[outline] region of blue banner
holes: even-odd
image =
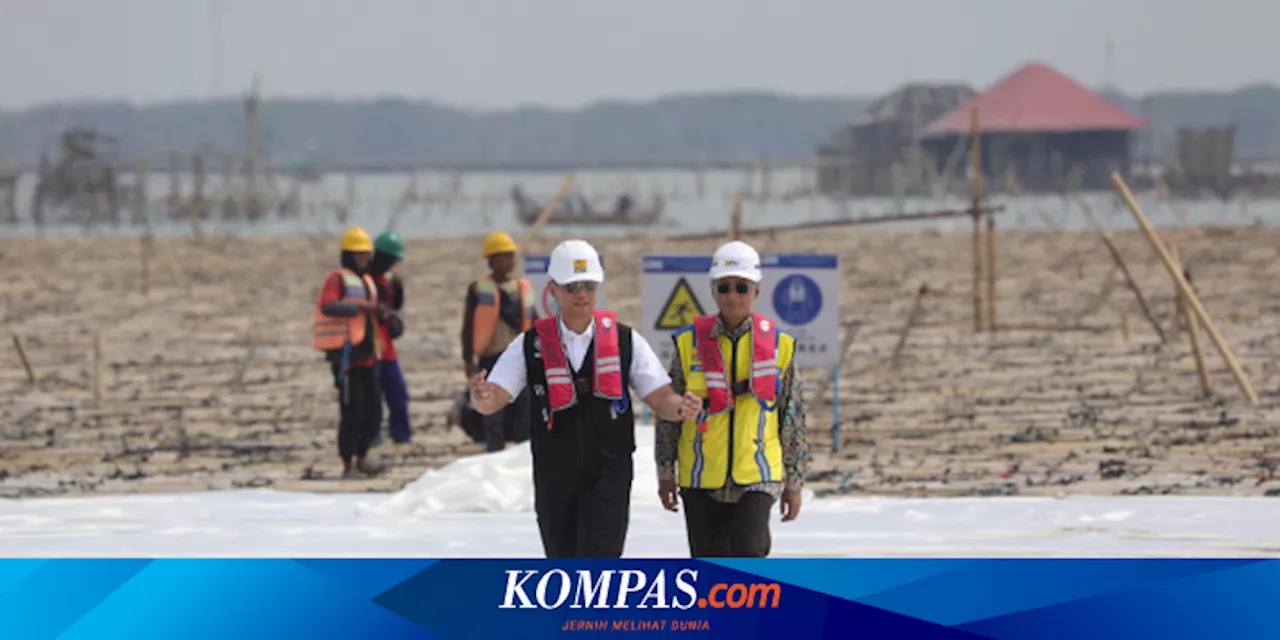
[[[567,634],[628,632],[787,640],[814,638],[1260,638],[1273,636],[1280,621],[1280,564],[1273,560],[930,560],[682,560],[556,561],[514,560],[57,559],[0,561],[0,638],[126,638],[130,640],[186,638],[338,638],[541,638]]]

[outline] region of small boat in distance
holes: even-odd
[[[661,215],[664,203],[660,197],[656,196],[652,207],[644,210],[634,209],[634,201],[628,193],[619,196],[611,212],[596,212],[580,194],[570,193],[564,196],[558,204],[556,210],[547,221],[547,225],[612,225],[645,226],[654,224]],[[517,216],[524,225],[531,226],[535,224],[542,211],[544,205],[535,201],[526,194],[520,186],[516,185],[512,190]]]

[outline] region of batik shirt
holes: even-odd
[[[765,492],[778,499],[783,491],[800,491],[803,487],[808,464],[808,448],[801,377],[792,360],[782,374],[780,394],[777,406],[785,481],[762,482],[750,485],[738,485],[729,477],[724,487],[708,491],[715,500],[735,504],[743,494],[750,492]],[[655,453],[659,480],[674,480],[678,453],[678,443],[683,423],[668,421],[658,417],[655,423],[656,436]],[[686,392],[683,367],[677,349],[669,370],[673,390],[682,395]],[[752,323],[744,321],[734,331],[725,332],[721,318],[717,317],[711,332],[713,339],[723,334],[735,340],[750,331]]]

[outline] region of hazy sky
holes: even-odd
[[[569,107],[604,98],[645,99],[666,93],[751,88],[810,94],[879,94],[906,80],[960,80],[982,88],[1031,58],[1042,60],[1094,87],[1107,82],[1106,41],[1114,40],[1113,78],[1120,87],[1133,93],[1172,88],[1232,88],[1261,81],[1280,82],[1279,2],[1260,0],[779,0],[69,0],[0,0],[0,107],[11,108],[68,98],[115,98],[144,103],[239,92],[247,88],[255,71],[263,72],[265,95],[361,97],[395,94],[467,106],[502,107],[531,103]]]

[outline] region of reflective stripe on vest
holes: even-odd
[[[474,290],[477,302],[472,317],[472,353],[478,356],[486,352],[492,344],[497,327],[497,323],[502,321],[500,317],[501,311],[499,288],[489,275],[475,282]],[[522,332],[532,328],[536,298],[531,282],[522,278],[517,281],[517,288],[523,310],[520,331]]]
[[[536,333],[546,378],[549,403],[552,413],[547,422],[547,429],[551,430],[555,412],[577,405],[576,386],[573,381],[573,373],[565,355],[559,329],[559,317],[540,318],[535,324]],[[617,402],[622,400],[624,392],[621,369],[621,358],[616,314],[609,311],[595,310],[595,320],[593,374],[592,386],[595,397]]]
[[[726,390],[732,387],[733,380],[752,380],[750,393],[733,398],[731,394],[725,399],[726,409],[715,413],[711,411],[713,389],[704,354],[708,343],[716,345],[714,356],[721,364],[719,373],[724,373],[723,362],[734,362],[734,342],[726,335],[721,334],[714,340],[697,340],[696,325],[678,331],[674,336],[687,391],[706,399],[707,409],[699,420],[684,420],[678,442],[677,479],[680,487],[714,489],[723,487],[730,473],[735,484],[746,485],[783,479],[780,418],[777,405],[782,373],[790,364],[794,353],[794,339],[788,334],[777,330],[771,321],[767,353],[759,353],[760,341],[754,338],[737,342],[736,370],[733,376],[724,376]],[[763,380],[771,381],[771,394],[760,388]],[[762,402],[756,391],[769,398]],[[767,375],[761,375],[769,361]],[[762,326],[757,319],[755,327]]]
[[[348,343],[354,346],[362,343],[365,337],[366,321],[370,319],[367,313],[361,312],[353,317],[329,317],[322,312],[323,291],[316,304],[313,315],[313,348],[320,351],[330,351],[341,348]],[[377,301],[376,285],[368,275],[362,277],[347,269],[337,269],[326,275],[325,282],[335,274],[340,276],[343,287],[343,295],[340,301],[345,302]],[[372,319],[376,328],[376,319]]]

